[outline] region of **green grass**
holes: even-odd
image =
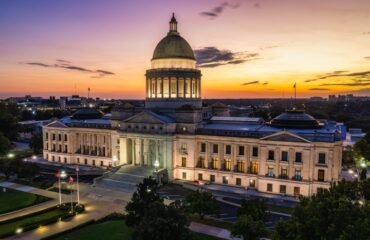
[[[57,237],[52,240],[83,240],[87,239],[92,240],[102,240],[100,239],[109,240],[132,240],[131,231],[125,224],[123,220],[109,220],[102,222],[98,223],[94,223],[76,230]],[[209,236],[202,234],[194,233],[194,240],[218,240],[220,239],[215,237]]]
[[[14,234],[15,232],[18,228],[22,228],[26,230],[28,228],[32,229],[31,225],[32,226],[37,227],[40,225],[51,223],[51,221],[56,220],[65,215],[66,215],[67,211],[59,209],[54,207],[48,210],[43,211],[32,214],[7,221],[0,223],[0,238]]]
[[[2,188],[0,191],[0,214],[2,214],[20,209],[24,208],[44,202],[48,200],[49,200],[49,198],[42,196],[16,190],[10,189],[6,189],[6,192],[2,191]]]

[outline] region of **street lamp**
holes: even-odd
[[[363,169],[364,168],[366,167],[366,163],[365,162],[361,162],[360,165]]]
[[[15,154],[14,153],[11,153],[7,154],[7,157],[10,158],[14,158],[15,156]]]
[[[59,203],[60,207],[62,203],[61,190],[61,178],[63,179],[67,177],[67,173],[63,170],[62,171],[58,173],[58,177],[59,193]]]
[[[353,174],[355,172],[351,169],[349,169],[348,172],[349,174]]]
[[[154,165],[155,169],[155,171],[157,179],[157,183],[159,184],[159,182],[158,169],[159,165],[160,165],[158,160],[156,159],[153,165]]]

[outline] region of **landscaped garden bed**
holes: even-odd
[[[50,208],[24,216],[8,220],[0,223],[0,238],[8,237],[18,233],[23,233],[21,232],[27,231],[59,221],[72,217],[76,214],[84,211],[83,205],[77,206],[74,203],[75,207],[74,208],[75,212],[73,214],[70,210],[71,205],[70,207],[69,203],[59,207],[58,206]]]
[[[10,212],[28,207],[39,204],[46,201],[51,200],[48,198],[43,196],[11,189],[2,190],[5,188],[0,188],[0,214],[2,214]]]

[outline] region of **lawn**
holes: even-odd
[[[31,229],[42,225],[46,225],[53,222],[57,221],[60,217],[64,216],[68,213],[67,212],[66,210],[62,210],[58,208],[55,207],[44,211],[38,212],[37,212],[33,214],[10,220],[0,223],[0,238],[14,234],[18,228],[21,228],[25,230]]]
[[[48,200],[49,200],[49,198],[42,196],[16,190],[10,189],[6,189],[5,193],[1,188],[0,195],[0,214],[1,214],[13,211],[24,208],[44,202]]]
[[[125,225],[123,220],[108,220],[104,222],[95,223],[57,237],[52,240],[82,240],[86,239],[93,240],[102,240],[100,239],[109,240],[131,240],[131,230]],[[220,240],[217,238],[201,234],[194,233],[194,240]]]

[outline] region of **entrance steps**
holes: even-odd
[[[110,172],[106,173],[101,177],[94,179],[94,186],[99,187],[110,189],[127,192],[132,192],[136,190],[136,186],[145,178],[150,176],[154,176],[156,170],[152,167],[148,167],[129,165],[124,165],[119,168],[116,172]]]

